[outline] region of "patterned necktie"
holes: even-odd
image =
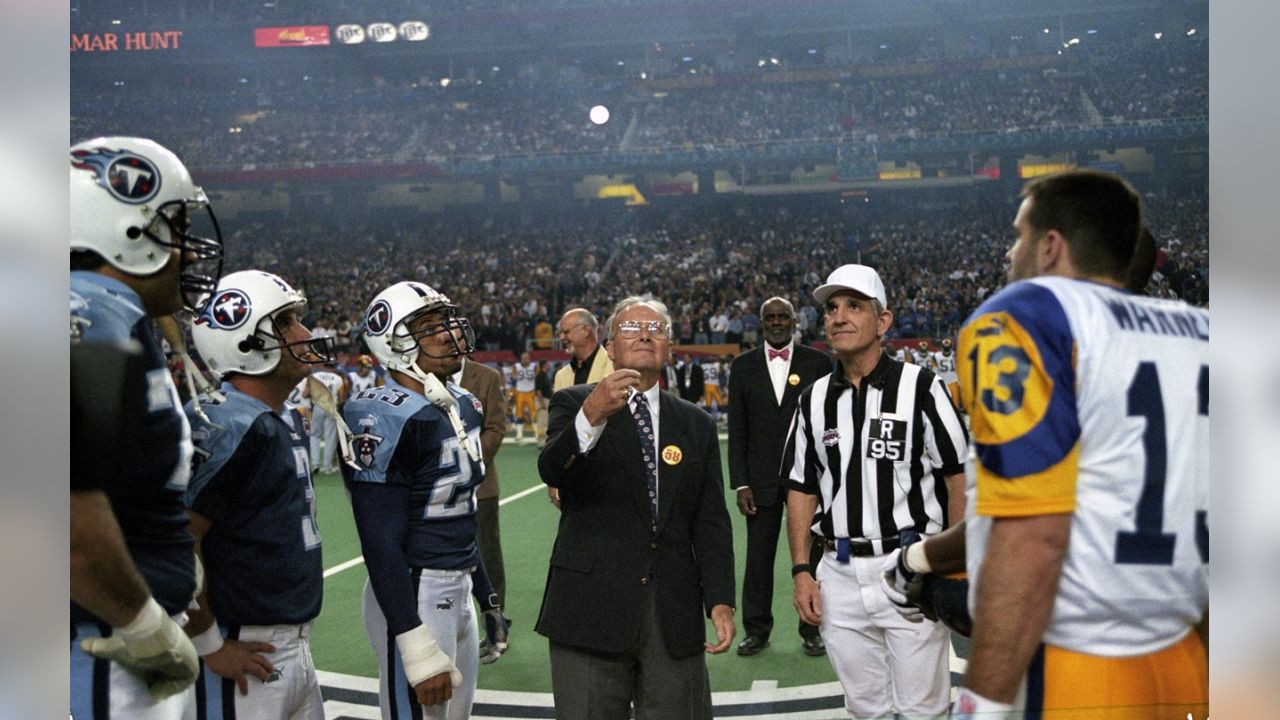
[[[642,457],[646,467],[648,482],[648,493],[651,505],[652,521],[652,528],[655,533],[658,513],[657,486],[658,476],[658,471],[655,454],[655,438],[652,420],[646,396],[641,393],[637,393],[634,398],[635,405],[633,411],[642,448]]]
[[[789,348],[785,348],[780,350],[767,349],[767,359],[772,360],[776,358],[780,358],[785,361],[789,359]]]

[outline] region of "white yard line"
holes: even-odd
[[[363,563],[363,556],[358,556],[327,569],[322,573],[325,579]],[[526,489],[506,498],[499,500],[499,506],[505,505],[513,501],[527,496],[545,488],[545,484],[540,483],[536,485]]]

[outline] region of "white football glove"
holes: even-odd
[[[903,559],[904,549],[898,548],[888,555],[882,569],[882,589],[897,612],[905,619],[914,623],[922,622],[925,618],[923,611],[909,600],[907,594],[908,583],[916,580],[919,574],[909,570],[904,566]]]
[[[967,688],[963,687],[958,690],[957,696],[950,709],[950,720],[1020,720],[1023,716],[1022,712],[1015,710],[1014,705],[993,701],[975,693]]]
[[[83,651],[97,658],[113,661],[142,678],[146,683],[152,698],[161,699],[181,692],[194,683],[199,673],[198,657],[191,642],[178,624],[166,614],[154,598],[150,598],[134,620],[127,625],[116,629],[109,638],[86,638],[79,643]]]

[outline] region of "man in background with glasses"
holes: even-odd
[[[585,308],[574,308],[565,312],[558,323],[557,332],[564,349],[571,354],[570,362],[555,372],[552,393],[571,386],[589,383],[597,383],[615,370],[608,353],[600,352],[598,337],[598,322],[594,314]],[[552,503],[559,507],[559,497],[557,488],[548,487],[548,495]]]
[[[718,438],[713,421],[703,410],[658,388],[659,375],[671,352],[671,319],[663,303],[632,296],[619,302],[608,322],[608,356],[617,369],[595,384],[577,385],[556,393],[551,403],[547,445],[538,459],[542,480],[560,491],[562,512],[537,631],[549,638],[554,701],[558,718],[625,718],[633,706],[637,717],[711,718],[711,697],[704,653],[727,651],[734,637],[734,566],[731,528],[724,498]],[[714,640],[707,642],[704,616],[714,621]]]

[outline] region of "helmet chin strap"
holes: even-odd
[[[353,447],[353,434],[343,418],[328,387],[313,375],[309,374],[306,379],[308,391],[313,403],[333,417],[336,425],[340,454],[344,462],[355,470],[364,469],[356,462]]]
[[[206,394],[217,403],[226,400],[221,393],[203,374],[189,355],[183,329],[175,315],[166,315],[155,319],[160,331],[183,364],[185,380],[195,413],[208,424],[216,428],[222,428],[210,420],[202,408],[199,398],[202,393]]]
[[[471,460],[476,461],[481,459],[480,450],[467,434],[458,409],[456,397],[448,391],[444,383],[436,375],[423,371],[415,362],[410,363],[406,373],[423,384],[423,395],[434,405],[445,412],[461,445],[466,451]]]

